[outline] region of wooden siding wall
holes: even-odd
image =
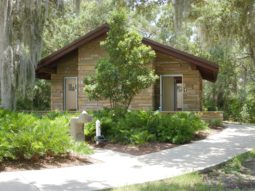
[[[89,100],[87,95],[84,92],[84,86],[83,82],[86,75],[87,76],[94,73],[95,71],[95,66],[97,61],[102,57],[106,56],[106,52],[101,48],[100,47],[100,41],[104,39],[101,38],[100,39],[94,40],[89,43],[85,44],[87,45],[81,46],[78,50],[78,73],[79,93],[78,100],[79,110],[96,110],[103,107],[108,106],[109,106],[109,102],[107,101],[100,101],[98,102]]]
[[[58,61],[58,65],[56,74],[51,74],[51,110],[63,110],[64,108],[64,77],[77,77],[78,73],[77,60],[77,51],[67,55]]]
[[[104,37],[97,39],[90,42],[85,45],[80,47],[78,51],[78,75],[79,93],[78,100],[79,110],[97,110],[103,108],[101,107],[106,107],[110,106],[109,101],[93,101],[89,100],[87,95],[84,92],[84,86],[83,81],[85,77],[86,76],[95,72],[95,67],[97,60],[107,55],[106,51],[100,47],[100,41],[104,40]],[[152,109],[153,97],[153,87],[144,90],[134,98],[131,104],[130,108],[133,109]]]
[[[183,110],[186,111],[200,111],[201,109],[202,95],[202,79],[200,73],[196,68],[189,64],[166,55],[161,54],[157,52],[157,56],[154,65],[155,70],[157,75],[179,75],[179,74],[183,75],[183,84],[184,88],[183,95]],[[160,80],[158,79],[155,84],[154,89],[154,109],[158,111],[160,104]]]
[[[66,56],[59,60],[58,63],[57,73],[51,75],[52,86],[51,87],[51,110],[64,110],[64,82],[64,77],[78,77],[78,110],[95,110],[109,106],[109,101],[93,101],[89,100],[87,95],[84,92],[84,86],[83,81],[86,76],[95,72],[95,67],[97,60],[107,55],[106,51],[100,47],[100,42],[105,38],[103,37],[92,41],[81,47],[77,51]],[[201,111],[202,93],[202,79],[199,71],[194,67],[189,64],[162,54],[158,53],[153,64],[156,74],[160,75],[167,74],[183,74],[183,80],[184,88],[183,107],[184,111]],[[155,84],[149,88],[144,90],[134,98],[129,109],[159,109],[160,95],[160,82],[158,79]]]
[[[222,123],[223,119],[223,112],[221,111],[202,111],[197,113],[200,115],[201,119],[202,119],[207,122],[211,121],[209,120],[214,120],[216,119],[221,121]]]

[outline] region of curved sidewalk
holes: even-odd
[[[16,190],[23,191],[81,191],[96,190],[105,188],[121,186],[129,184],[143,183],[144,182],[163,179],[206,168],[216,165],[229,159],[238,154],[248,151],[255,147],[255,127],[250,125],[233,125],[229,124],[227,128],[221,132],[213,135],[204,140],[162,151],[150,154],[139,156],[134,156],[106,150],[97,150],[91,157],[103,161],[99,163],[91,165],[71,167],[55,169],[36,170],[12,172],[6,172],[0,173],[0,191],[12,191]]]

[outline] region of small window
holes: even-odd
[[[75,85],[73,84],[68,84],[68,90],[71,91],[75,91]]]

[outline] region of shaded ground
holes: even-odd
[[[211,167],[202,171],[200,171],[172,178],[147,183],[128,186],[121,187],[112,189],[107,189],[107,191],[151,191],[155,190],[168,191],[170,187],[172,191],[229,191],[251,191],[255,190],[255,148],[252,151],[241,154],[228,161],[214,167]]]
[[[209,185],[214,186],[220,185],[223,189],[227,189],[232,190],[236,189],[241,190],[248,190],[252,189],[255,190],[255,158],[251,158],[253,159],[248,159],[242,162],[240,168],[232,167],[228,164],[223,164],[219,166],[212,168],[208,169],[205,171],[201,173],[204,182]]]
[[[87,165],[92,164],[97,162],[96,160],[92,159],[87,156],[70,154],[68,155],[62,155],[54,157],[48,156],[49,157],[40,158],[36,160],[27,160],[11,161],[11,160],[0,162],[0,172],[4,171],[31,170],[37,170],[51,168],[57,168],[74,166],[83,165]]]

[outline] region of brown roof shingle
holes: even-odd
[[[147,38],[143,38],[143,43],[152,47],[154,50],[187,62],[196,66],[200,72],[203,79],[205,79],[214,82],[216,81],[219,68],[215,63],[209,61],[174,48],[157,42]],[[48,56],[44,58],[39,62],[36,70],[36,74],[38,78],[50,79],[50,75],[43,72],[43,68],[51,67],[56,61],[69,53],[76,50],[81,46],[101,36],[105,35],[109,30],[109,26],[106,24],[104,24],[81,37],[64,47],[60,49]]]

